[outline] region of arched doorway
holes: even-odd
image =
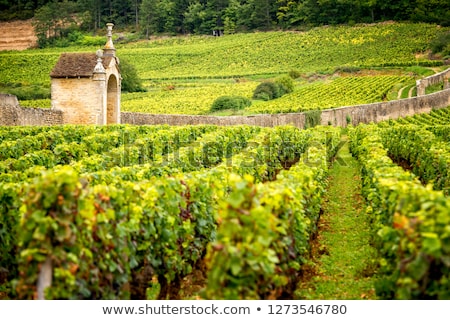
[[[109,124],[114,124],[119,123],[119,109],[118,86],[118,82],[116,76],[112,74],[108,79],[107,88],[107,94],[106,123]]]

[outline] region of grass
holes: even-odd
[[[359,173],[359,165],[349,152],[347,140],[343,139],[344,143],[330,172],[330,178],[328,191],[323,203],[323,211],[319,227],[318,235],[313,246],[313,258],[314,264],[305,280],[300,282],[296,291],[296,299],[316,300],[376,299],[374,285],[376,274],[375,262],[376,252],[374,248],[370,246],[370,233],[368,217],[365,215]]]
[[[429,94],[437,92],[443,90],[443,82],[439,83],[426,87],[426,94]]]

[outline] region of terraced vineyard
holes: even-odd
[[[147,299],[293,299],[311,296],[312,289],[303,287],[321,276],[311,271],[317,260],[316,254],[333,255],[332,251],[318,243],[324,230],[323,209],[338,210],[327,202],[329,182],[345,163],[339,153],[346,142],[345,157],[358,159],[342,179],[349,180],[345,199],[357,208],[369,225],[361,235],[371,235],[363,242],[376,250],[376,258],[359,262],[361,276],[374,278],[368,296],[359,292],[325,297],[331,299],[375,297],[385,299],[450,299],[450,240],[449,163],[450,107],[426,114],[344,129],[327,126],[302,129],[286,126],[267,128],[252,126],[140,126],[122,125],[98,126],[0,127],[0,299]],[[411,88],[416,76],[402,72],[372,76],[332,76],[337,67],[433,66],[439,62],[421,58],[436,30],[436,25],[394,23],[365,26],[316,28],[306,32],[277,32],[221,37],[188,37],[130,44],[117,48],[121,55],[137,62],[138,73],[145,79],[150,91],[123,95],[123,110],[160,113],[207,114],[213,100],[220,95],[236,93],[250,98],[259,81],[295,70],[303,74],[293,93],[273,101],[253,103],[244,113],[296,112],[387,100],[394,87],[394,96],[402,96],[401,88]],[[30,51],[0,53],[0,77],[3,86],[49,86],[47,76],[61,50]],[[322,81],[307,84],[308,71]],[[49,100],[24,102],[48,106]],[[345,235],[334,244],[344,248]],[[341,196],[337,179],[333,193]],[[44,279],[49,272],[52,279],[51,284]],[[338,279],[342,272],[329,278]],[[73,51],[88,48],[69,48]]]
[[[418,60],[414,53],[424,53],[429,42],[436,34],[437,26],[425,24],[395,23],[353,27],[344,26],[313,29],[307,32],[274,32],[230,35],[225,37],[192,36],[141,42],[122,45],[116,44],[118,56],[134,62],[140,77],[146,80],[218,78],[247,77],[253,75],[278,74],[296,70],[303,73],[332,71],[339,66],[370,67],[416,65],[421,62],[425,64],[437,63],[426,59]],[[21,52],[0,52],[0,77],[3,83],[42,84],[49,84],[49,74],[61,52],[75,51],[95,52],[96,47],[69,47],[60,49],[29,50]]]
[[[256,103],[247,110],[252,113],[267,113],[300,112],[310,110],[317,110],[368,103],[384,101],[389,91],[397,84],[401,84],[414,81],[412,77],[402,76],[365,76],[361,77],[342,77],[327,83],[314,83],[300,88],[293,93],[272,101],[265,103]]]
[[[254,101],[252,106],[240,111],[241,114],[279,113],[298,112],[309,110],[324,109],[383,101],[387,100],[388,93],[392,91],[394,87],[400,87],[406,84],[414,83],[414,77],[407,76],[383,75],[385,76],[346,76],[320,82],[298,84],[296,90],[292,93],[271,101]],[[210,113],[211,106],[215,99],[223,95],[237,95],[252,98],[253,92],[259,83],[255,81],[242,81],[226,80],[219,83],[193,84],[182,83],[179,87],[167,85],[149,92],[123,94],[121,105],[122,111],[164,114],[189,114],[194,115]],[[21,105],[50,108],[50,99],[26,101]]]
[[[145,93],[123,94],[122,111],[179,114],[207,114],[215,98],[222,95],[241,95],[250,98],[257,85],[262,81],[293,71],[306,77],[313,75],[330,77],[336,69],[355,68],[366,69],[424,66],[439,66],[443,61],[430,60],[426,53],[430,43],[439,29],[436,25],[403,23],[387,23],[351,27],[341,26],[337,27],[315,28],[305,32],[268,32],[230,35],[225,37],[189,36],[116,45],[118,56],[133,63],[149,91]],[[298,81],[295,93],[269,103],[255,103],[250,109],[243,111],[244,114],[286,112],[349,105],[383,100],[388,86],[398,81],[405,87],[414,83],[414,79],[398,78],[372,84],[361,79],[361,83],[355,83],[354,89],[363,92],[376,90],[373,85],[382,84],[376,91],[357,97],[351,91],[348,98],[340,95],[331,98],[334,85],[339,86],[339,82],[329,85],[316,84],[310,86]],[[72,52],[83,51],[95,52],[98,47],[74,47],[16,52],[0,52],[0,86],[14,90],[18,88],[28,88],[32,91],[38,88],[49,95],[50,80],[49,75],[61,52],[68,51]],[[23,106],[50,107],[50,100],[21,100]],[[312,89],[319,90],[318,94],[311,93]]]

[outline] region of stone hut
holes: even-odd
[[[103,49],[96,52],[98,53],[63,53],[50,74],[51,80],[51,101],[52,109],[63,111],[63,122],[69,124],[93,124],[100,125],[120,123],[121,76],[119,66],[119,60],[116,56],[116,51],[112,39],[112,33],[113,23],[107,23],[107,41]]]

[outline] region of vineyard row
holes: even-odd
[[[208,279],[204,294],[208,298],[235,298],[266,297],[270,294],[283,295],[294,282],[296,273],[308,258],[309,239],[314,232],[320,209],[320,200],[325,188],[325,178],[328,162],[339,142],[339,130],[330,128],[302,131],[292,127],[278,128],[255,134],[236,126],[235,131],[247,131],[247,140],[254,136],[253,142],[243,146],[243,150],[230,156],[236,166],[212,163],[213,167],[198,167],[190,172],[178,172],[131,181],[114,171],[102,171],[103,177],[111,175],[101,182],[88,179],[96,175],[95,170],[86,175],[78,172],[72,166],[56,166],[45,171],[41,176],[18,183],[2,183],[1,194],[3,231],[1,237],[2,264],[11,271],[19,298],[34,298],[43,292],[38,286],[40,272],[49,266],[52,271],[53,279],[50,287],[45,290],[45,298],[89,298],[93,299],[145,298],[145,284],[156,276],[161,287],[160,297],[177,297],[181,279],[193,271],[202,260],[206,264]],[[249,161],[259,166],[244,166]],[[219,136],[226,130],[217,130]],[[216,133],[203,134],[202,138]]]

